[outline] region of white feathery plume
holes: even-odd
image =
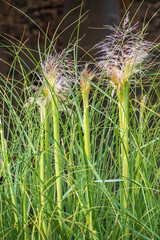
[[[143,39],[144,35],[143,36],[140,32],[136,33],[131,32],[136,29],[139,23],[137,23],[131,27],[129,21],[128,13],[123,22],[121,27],[115,26],[113,27],[109,26],[109,28],[112,32],[111,35],[107,36],[103,42],[97,46],[101,55],[100,57],[99,66],[105,71],[107,75],[110,79],[113,86],[119,90],[124,83],[130,79],[134,74],[141,73],[146,66],[144,62],[148,63],[151,57],[151,52],[154,46],[154,44]]]

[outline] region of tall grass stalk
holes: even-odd
[[[143,98],[141,102],[140,103],[139,124],[140,125],[139,130],[138,139],[139,143],[142,143],[143,141],[143,128],[145,119],[144,118],[145,107],[146,101],[146,96],[143,96]],[[140,149],[137,153],[136,159],[135,162],[135,181],[139,182],[140,175],[140,171],[139,171],[141,167],[141,156]],[[136,194],[136,190],[135,188],[135,192]]]
[[[45,121],[44,125],[45,129],[44,128],[45,134],[44,138],[45,144],[44,142],[45,154],[45,170],[44,168],[45,174],[45,188],[46,188],[44,192],[46,200],[46,210],[49,214],[50,213],[52,212],[52,208],[50,202],[53,201],[54,193],[52,183],[52,171],[53,173],[52,164],[50,150],[50,123],[51,121],[50,116],[51,118],[50,109],[51,109],[50,102],[46,101],[44,113],[45,117]],[[47,235],[50,239],[52,237],[51,230],[50,222],[48,222]]]
[[[51,114],[50,113],[50,103],[46,103],[45,106],[45,153],[46,169],[46,181],[49,181],[52,175],[51,172],[52,174],[52,166],[50,158],[50,118]]]
[[[60,145],[59,128],[59,113],[57,107],[57,103],[54,96],[52,96],[52,100],[51,101],[52,105],[53,117],[53,121],[54,127],[53,125],[54,131],[54,148],[55,172],[56,179],[57,191],[57,203],[58,211],[60,219],[60,226],[62,229],[62,223],[61,225],[62,217],[62,185],[61,180],[62,182],[61,175],[61,169],[60,152]]]
[[[40,217],[43,216],[43,211],[45,211],[46,196],[45,195],[45,167],[44,150],[44,132],[45,114],[45,105],[44,107],[42,102],[40,105],[40,138],[40,154],[41,152],[40,159],[40,165],[39,163],[40,171],[40,194],[41,204],[39,208],[40,208]],[[47,228],[45,220],[42,218],[43,219],[39,219],[40,225],[40,230],[42,224],[42,229],[45,237],[46,235],[47,237]]]
[[[47,117],[45,123],[45,128],[46,126],[45,133],[46,131],[45,138],[46,154],[46,158],[47,168],[52,166],[49,163],[49,157],[48,153],[49,147],[49,136],[48,132],[49,128],[49,111],[53,112],[52,113],[53,123],[54,145],[54,159],[55,173],[57,190],[56,190],[58,214],[59,216],[59,223],[62,231],[62,223],[61,225],[63,209],[62,202],[62,175],[61,166],[62,164],[60,150],[60,139],[59,126],[60,122],[59,115],[59,110],[60,106],[66,99],[66,95],[68,95],[70,90],[71,84],[71,72],[70,68],[72,65],[72,61],[69,62],[67,55],[69,53],[64,51],[59,54],[55,53],[53,54],[47,55],[45,61],[41,63],[42,73],[43,75],[41,80],[44,84],[42,90],[43,90],[43,94],[47,102],[45,110],[45,113],[47,113]],[[48,168],[47,172],[48,178],[50,173],[48,171],[51,171],[52,168]]]
[[[121,146],[121,154],[122,172],[122,176],[124,179],[123,185],[122,189],[124,189],[124,191],[121,191],[121,204],[126,210],[129,202],[128,200],[129,188],[129,154],[128,156],[129,151],[128,146],[128,142],[129,116],[129,83],[130,82],[126,81],[123,86],[120,93],[118,93],[119,109],[119,124],[120,128]]]
[[[93,73],[88,70],[88,66],[86,65],[84,70],[80,78],[80,83],[83,101],[83,115],[84,141],[85,156],[90,162],[91,160],[91,152],[90,133],[90,126],[89,107],[89,97],[90,89],[91,87],[90,82],[94,76],[94,73]],[[91,192],[89,184],[88,184],[91,180],[91,170],[89,166],[88,170],[86,170],[86,190],[88,206],[88,209],[90,217],[86,216],[88,223],[89,221],[89,226],[91,230],[92,232],[93,230],[93,213],[91,209],[92,208],[91,201]],[[94,234],[93,236],[91,232],[90,234],[90,237],[94,239]],[[88,163],[88,161],[86,161],[86,167],[87,169]]]
[[[27,196],[26,192],[27,192],[26,182],[24,178],[22,181],[23,186],[22,184],[22,192],[23,198],[22,203],[23,219],[24,232],[23,236],[24,240],[27,240],[29,236],[28,221],[28,217],[27,213],[28,215],[27,206],[26,200]]]
[[[141,73],[143,67],[142,62],[144,65],[144,61],[148,60],[150,53],[149,53],[152,49],[152,44],[148,42],[143,39],[143,34],[134,34],[133,31],[137,28],[137,24],[131,27],[128,14],[127,14],[121,26],[113,28],[111,26],[112,34],[109,36],[107,36],[103,43],[99,47],[102,54],[101,58],[100,65],[105,71],[113,87],[117,94],[118,99],[119,115],[120,140],[121,144],[120,152],[121,158],[121,163],[122,169],[121,174],[124,179],[123,185],[120,184],[121,187],[120,198],[123,209],[129,210],[128,208],[130,205],[129,199],[129,195],[130,187],[129,189],[130,170],[129,163],[134,167],[131,163],[129,155],[128,130],[129,132],[129,107],[130,79],[134,77],[134,74]],[[127,227],[129,226],[125,226],[125,233],[127,237],[129,233]],[[125,225],[128,220],[126,216]]]

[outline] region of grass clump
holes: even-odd
[[[143,30],[139,34],[133,33],[137,25],[131,26],[128,13],[120,27],[111,27],[113,33],[102,42],[98,44],[100,59],[83,64],[76,59],[72,60],[72,55],[77,56],[77,41],[58,54],[53,46],[54,38],[50,42],[49,47],[44,52],[38,51],[40,61],[36,61],[30,49],[21,42],[17,45],[9,39],[11,46],[6,46],[7,50],[11,52],[14,57],[13,62],[10,67],[12,71],[12,77],[0,75],[2,84],[0,88],[1,110],[0,132],[1,136],[0,145],[1,150],[0,155],[1,173],[0,192],[0,239],[113,239],[160,239],[159,222],[160,213],[159,184],[159,99],[160,95],[158,82],[159,74],[159,69],[151,70],[155,62],[155,48],[158,53],[158,46],[144,40]],[[34,64],[34,68],[26,72],[26,66],[20,53],[27,54],[28,59]],[[21,79],[21,84],[15,84],[17,73]],[[140,95],[136,94],[140,89]],[[147,80],[148,88],[145,84]]]

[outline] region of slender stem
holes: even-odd
[[[44,118],[45,114],[44,110],[44,106],[41,106],[40,108],[41,114],[41,118],[40,135],[40,150],[41,154],[40,159],[40,193],[41,205],[42,211],[44,211],[45,203],[45,196],[44,192],[45,188],[44,183],[45,185],[45,168],[44,151]],[[43,229],[44,234],[47,236],[47,229],[45,221],[43,219],[42,223]]]
[[[5,145],[4,136],[2,124],[1,119],[0,117],[0,127],[1,143],[2,153],[3,159],[3,163],[7,163],[4,165],[6,166],[7,174],[8,174],[6,179],[8,179],[9,188],[11,197],[11,200],[14,207],[14,214],[15,226],[18,222],[18,219],[16,211],[17,207],[16,209],[16,202],[13,189],[13,182],[10,170],[10,166],[9,165],[11,164],[9,164],[7,151]],[[18,231],[18,226],[16,226],[16,227]]]
[[[73,178],[71,169],[72,169],[74,165],[73,162],[73,143],[74,135],[75,134],[71,133],[72,138],[70,144],[69,158],[68,171],[68,181],[69,183],[68,188],[73,185]],[[73,194],[72,194],[68,196],[68,202],[73,202],[75,197],[74,191]],[[70,212],[72,209],[72,205],[68,206],[70,207]]]
[[[26,201],[26,184],[24,179],[22,179],[22,190],[23,188],[22,193],[23,198],[22,200],[22,204],[23,208],[22,206],[23,214],[23,224],[24,232],[23,239],[26,240],[28,239],[28,234],[27,230],[28,232],[27,223],[27,216]]]
[[[86,156],[90,161],[91,156],[90,147],[90,131],[89,116],[89,110],[88,101],[87,104],[85,100],[83,103],[84,103],[84,138],[85,152]]]
[[[52,95],[52,105],[53,115],[54,133],[54,150],[55,168],[56,181],[57,187],[57,200],[58,212],[61,219],[62,217],[62,185],[61,180],[60,163],[59,146],[60,142],[59,131],[59,113],[57,107],[56,101],[54,97]],[[62,227],[61,223],[60,222],[60,227]]]
[[[142,133],[143,135],[144,125],[144,110],[145,100],[145,96],[142,100],[140,107],[140,113],[139,124],[140,128],[139,126],[138,141],[138,145],[140,148],[140,143],[141,145],[143,141]],[[135,160],[134,176],[133,174],[133,176],[135,181],[138,182],[140,181],[140,173],[141,163],[140,159],[141,161],[141,156],[140,149],[139,150],[138,148],[137,153]],[[133,206],[134,204],[133,213],[136,214],[138,213],[136,211],[138,210],[139,213],[139,209],[136,208],[136,205],[137,199],[139,196],[139,187],[138,189],[137,184],[134,184],[133,187],[133,202],[134,202]]]
[[[122,169],[122,176],[123,176],[125,181],[123,182],[124,190],[123,198],[120,200],[122,200],[122,204],[124,208],[127,208],[128,204],[129,188],[129,180],[128,182],[129,177],[129,173],[128,156],[128,135],[129,117],[129,82],[127,81],[123,87],[118,97],[119,99],[119,117],[120,127],[121,145],[121,151]]]
[[[124,179],[124,182],[122,182],[122,186],[123,192],[121,189],[120,198],[121,204],[125,210],[126,209],[128,208],[129,192],[129,171],[128,146],[128,137],[129,117],[129,83],[127,80],[122,87],[120,93],[118,94],[119,104],[119,120],[120,126],[121,146],[121,151],[122,171],[122,175]],[[129,231],[127,227],[123,228],[123,239],[126,239],[127,236],[129,236]],[[125,217],[124,222],[125,225],[127,225],[127,217]]]
[[[141,143],[142,143],[142,138],[144,123],[144,112],[145,96],[142,100],[140,108],[140,112],[139,125],[140,125],[138,137],[138,142]],[[138,150],[135,163],[135,179],[138,183],[139,181],[139,175],[140,177],[139,171],[140,161],[141,155],[139,150]]]
[[[45,106],[45,160],[46,164],[45,171],[45,181],[47,184],[47,188],[48,190],[46,192],[46,197],[48,201],[47,202],[47,206],[46,204],[48,214],[51,213],[52,213],[52,208],[50,204],[50,200],[51,202],[53,198],[53,188],[48,188],[48,187],[50,184],[52,173],[52,165],[51,165],[49,149],[50,149],[50,143],[49,139],[50,135],[50,120],[49,116],[50,116],[49,112],[50,108],[50,104],[48,103],[46,103]],[[52,237],[50,224],[48,224],[48,234],[50,240]]]
[[[91,154],[90,139],[90,129],[89,112],[89,106],[88,104],[89,92],[86,94],[82,92],[83,99],[83,103],[84,121],[84,141],[85,153],[86,157],[90,162],[91,158]],[[88,171],[86,171],[86,181],[87,179],[86,188],[87,198],[88,210],[90,211],[89,218],[88,217],[88,216],[86,217],[88,222],[89,222],[90,229],[93,230],[93,223],[92,218],[93,220],[93,214],[91,208],[91,202],[90,193],[90,188],[87,183],[91,181],[91,171],[90,166]],[[94,240],[94,237],[91,232],[90,235],[91,240],[93,238]],[[86,162],[86,165],[88,165],[88,162]]]
[[[49,137],[50,133],[49,135],[50,128],[49,123],[50,125],[49,116],[49,104],[46,104],[45,107],[45,152],[46,168],[46,179],[49,180],[51,176],[52,171],[51,168],[50,158],[49,153],[50,144]]]

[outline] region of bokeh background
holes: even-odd
[[[82,0],[9,0],[6,2],[0,0],[0,34],[6,37],[11,36],[11,37],[23,42],[27,41],[27,46],[33,49],[37,49],[38,38],[39,39],[41,50],[43,51],[45,39],[43,35],[35,24],[30,19],[36,22],[45,33],[48,29],[47,35],[51,39],[59,23],[67,13],[81,4]],[[137,0],[132,1],[130,0],[83,0],[83,11],[85,21],[82,22],[80,29],[80,38],[81,40],[79,44],[81,48],[87,51],[94,46],[97,42],[102,40],[108,32],[104,29],[104,25],[109,25],[118,24],[128,6],[129,7],[130,17],[134,17],[135,22],[139,21],[139,29],[143,26],[144,22],[148,22],[151,18],[150,24],[148,26],[146,38],[151,41],[159,41],[158,39],[160,31],[160,13],[158,12],[160,9],[160,0],[143,0],[145,1]],[[59,51],[67,45],[71,34],[77,23],[73,24],[79,17],[80,8],[77,8],[68,15],[59,29],[57,33],[57,37],[64,29],[66,29],[58,38],[56,42],[56,49]],[[4,60],[8,63],[12,60],[12,58],[1,45],[0,52],[0,58]],[[8,69],[7,64],[0,62],[1,73],[7,74]],[[7,43],[4,37],[0,36],[0,43]],[[28,19],[25,15],[29,17]]]

